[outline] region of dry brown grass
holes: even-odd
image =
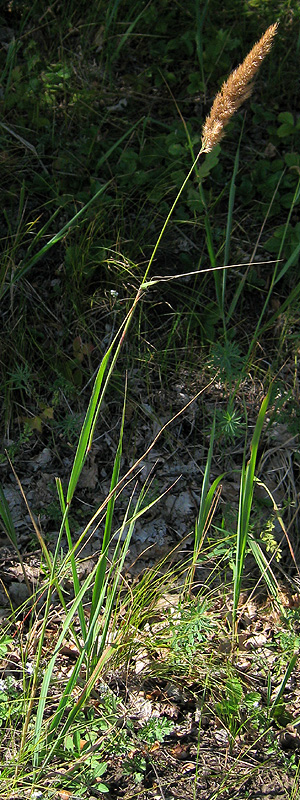
[[[262,61],[269,52],[272,46],[274,37],[277,31],[277,22],[268,28],[264,34],[251,50],[244,60],[230,75],[215,98],[211,111],[204,124],[202,132],[202,152],[209,152],[221,139],[224,135],[224,129],[232,116],[246,99],[250,96],[253,86],[253,79],[260,66]]]

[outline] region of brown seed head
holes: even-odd
[[[202,131],[202,152],[210,152],[213,148],[221,139],[224,135],[224,129],[232,116],[246,99],[250,96],[253,86],[253,79],[260,66],[261,62],[269,52],[272,46],[274,37],[277,30],[277,22],[269,27],[261,38],[254,46],[244,60],[230,75],[228,79],[222,86],[215,99],[209,115],[206,119]]]

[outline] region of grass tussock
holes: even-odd
[[[278,25],[273,23],[223,85],[203,126],[201,150],[198,120],[179,108],[196,90],[205,96],[209,44],[217,64],[227,43],[201,38],[205,19],[197,9],[196,28],[180,39],[176,17],[174,39],[169,41],[168,68],[162,79],[155,63],[163,63],[168,26],[156,29],[155,0],[120,21],[125,3],[95,4],[91,4],[84,24],[73,1],[60,19],[59,52],[54,51],[52,20],[47,9],[42,50],[35,32],[38,21],[26,3],[26,42],[23,50],[22,16],[19,40],[4,29],[6,61],[3,70],[6,148],[3,154],[9,202],[17,197],[17,182],[10,183],[10,172],[24,175],[9,136],[13,122],[27,142],[23,125],[36,132],[44,167],[42,176],[27,166],[15,215],[5,215],[5,267],[0,275],[4,331],[11,356],[3,353],[2,374],[10,364],[5,387],[6,429],[14,436],[13,400],[18,427],[24,426],[17,448],[8,436],[10,467],[26,505],[27,519],[42,553],[33,580],[10,506],[9,478],[0,493],[0,520],[14,551],[27,594],[22,608],[10,598],[0,635],[0,752],[4,766],[0,775],[0,799],[63,800],[73,797],[150,797],[215,798],[257,795],[262,760],[264,783],[269,762],[279,781],[287,771],[291,797],[295,796],[300,766],[287,760],[279,739],[289,722],[299,725],[299,700],[291,679],[297,670],[299,645],[299,571],[291,542],[299,501],[291,465],[299,439],[284,427],[300,420],[295,407],[287,423],[282,414],[297,394],[298,315],[300,283],[295,270],[300,245],[289,233],[290,220],[300,194],[297,153],[290,153],[279,182],[274,164],[265,182],[273,197],[256,194],[258,232],[245,243],[241,234],[247,227],[234,198],[243,188],[240,153],[244,144],[229,136],[230,168],[218,147],[229,121],[252,92],[254,77],[272,46]],[[281,179],[288,215],[268,284],[255,256]],[[47,530],[47,508],[32,509],[27,497],[26,455],[31,447],[35,459],[33,474],[53,481],[58,498]],[[171,124],[163,92],[172,86],[172,68],[184,47],[197,58]],[[166,547],[163,525],[156,528],[155,555],[151,562],[151,524],[168,507]],[[194,13],[195,4],[159,2],[166,15]],[[57,419],[64,402],[74,426],[76,402],[81,413],[72,435]],[[284,547],[293,570],[294,596],[280,584],[286,576]],[[293,121],[287,112],[277,137],[294,135]],[[39,369],[46,349],[51,377],[44,387]],[[282,478],[282,464],[274,463],[275,451],[288,451],[289,465]],[[23,104],[25,77],[35,102]],[[9,572],[4,572],[4,593],[9,596]],[[41,196],[45,217],[39,230],[38,225]],[[221,74],[229,74],[231,54],[222,66]],[[260,216],[263,201],[269,203],[263,223]],[[146,46],[147,70],[140,42]]]

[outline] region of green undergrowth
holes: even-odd
[[[299,10],[296,4],[254,2],[229,4],[184,2],[93,2],[86,8],[71,1],[68,6],[9,2],[0,15],[2,209],[0,218],[1,384],[3,454],[0,467],[7,478],[6,458],[26,502],[18,470],[25,454],[52,449],[58,469],[45,515],[57,531],[55,542],[48,540],[28,503],[33,539],[40,549],[41,573],[33,593],[10,504],[1,488],[0,513],[3,529],[18,558],[28,597],[22,608],[13,608],[1,635],[0,719],[3,797],[63,797],[64,790],[82,798],[109,791],[112,760],[122,759],[123,775],[144,786],[153,746],[168,743],[175,727],[170,708],[162,705],[138,724],[126,705],[127,695],[116,687],[116,676],[142,683],[144,694],[178,689],[196,717],[199,754],[201,724],[222,727],[230,755],[263,741],[266,755],[284,761],[277,739],[289,722],[300,723],[287,698],[299,651],[299,608],[281,588],[286,578],[296,590],[299,576],[293,537],[297,529],[298,422],[299,272],[300,129],[296,103]],[[136,524],[158,509],[167,492],[152,475],[143,484],[139,473],[145,459],[163,442],[163,453],[171,460],[188,430],[189,458],[194,458],[200,435],[203,441],[194,527],[168,554],[135,575],[127,572]],[[251,100],[231,121],[225,140],[210,153],[201,153],[201,126],[221,83],[276,18],[280,24],[273,50],[262,66]],[[113,425],[107,461],[110,486],[102,499],[79,510],[82,474],[108,419]],[[81,548],[97,528],[101,531],[100,548],[87,575],[81,573]],[[266,460],[284,447],[289,448],[289,467],[274,462],[265,476]],[[271,619],[272,635],[256,641],[251,602],[263,631]],[[277,471],[285,495],[279,500],[270,477]],[[18,679],[10,672],[17,651]],[[248,679],[250,668],[255,676],[255,688]]]
[[[201,125],[222,80],[241,59],[269,21],[279,18],[282,31],[276,42],[276,57],[267,62],[246,110],[232,121],[224,147],[215,149],[198,164],[178,202],[153,263],[152,274],[171,276],[145,297],[142,318],[134,323],[129,354],[125,345],[121,373],[129,365],[132,352],[156,388],[159,374],[177,373],[183,361],[189,370],[197,348],[205,363],[222,343],[233,360],[236,346],[246,371],[262,354],[248,347],[263,329],[259,342],[276,373],[287,355],[277,358],[281,326],[298,338],[292,317],[298,301],[297,257],[300,244],[297,216],[300,136],[293,78],[297,56],[297,7],[267,4],[247,3],[243,9],[235,2],[220,10],[216,27],[214,2],[206,3],[200,11],[192,1],[171,8],[165,3],[92,3],[84,16],[74,3],[52,15],[46,4],[39,25],[40,5],[12,4],[2,11],[1,87],[2,190],[0,291],[2,296],[2,388],[5,434],[19,421],[21,431],[31,426],[46,438],[64,424],[68,436],[67,403],[79,411],[85,408],[78,398],[133,299],[163,221],[200,147]],[[217,285],[205,270],[230,264],[247,265],[228,270],[225,298],[225,275],[219,274]],[[268,296],[270,281],[274,281],[272,300]],[[196,275],[171,280],[190,272]],[[224,343],[224,314],[227,319]]]

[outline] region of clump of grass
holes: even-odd
[[[61,510],[61,525],[54,555],[43,554],[48,561],[49,579],[46,592],[44,621],[39,631],[35,669],[29,688],[19,748],[33,766],[35,780],[43,780],[46,769],[73,732],[105,665],[117,649],[121,649],[130,627],[131,613],[129,599],[126,608],[128,623],[117,627],[117,610],[122,582],[122,570],[136,520],[152,506],[152,501],[146,508],[142,504],[142,494],[135,504],[129,505],[120,529],[115,532],[113,526],[114,507],[116,496],[125,480],[131,478],[134,467],[121,479],[122,445],[125,421],[125,403],[121,422],[119,441],[112,470],[110,492],[86,527],[81,539],[74,544],[71,532],[70,508],[86,458],[92,447],[95,428],[109,382],[132,318],[144,291],[157,281],[146,280],[156,252],[171,215],[201,153],[208,153],[222,138],[229,120],[251,93],[253,79],[262,61],[270,50],[278,26],[273,24],[252,49],[244,61],[230,76],[217,96],[202,131],[202,146],[170,209],[155,245],[144,276],[130,310],[101,361],[88,408],[79,439],[66,495],[63,491],[61,481],[57,478],[57,487]],[[233,627],[235,633],[242,575],[249,536],[249,521],[252,503],[258,445],[268,405],[268,394],[261,407],[251,446],[251,455],[248,465],[242,467],[236,543],[236,557],[233,586]],[[203,483],[199,512],[195,528],[194,551],[187,568],[187,578],[184,589],[184,597],[193,590],[193,581],[205,534],[215,508],[221,476],[217,477],[209,489],[209,484],[215,426],[213,424]],[[193,657],[195,642],[202,646],[212,626],[207,618],[205,601],[195,604],[194,613],[183,614],[181,622],[182,636],[178,636],[177,625],[173,623],[173,637],[171,641],[173,660],[179,654],[186,668],[186,660]],[[81,540],[101,516],[105,520],[101,554],[93,571],[81,586],[75,556]],[[55,676],[56,662],[65,639],[71,631],[77,646],[75,665],[63,688],[59,686],[59,696],[52,702],[51,683]],[[50,617],[53,587],[57,589],[65,615],[55,647],[45,668],[43,662],[47,624]],[[78,222],[89,202],[50,241],[33,256],[29,250],[18,272],[12,277],[11,282],[16,283],[49,249],[60,241],[70,226]],[[64,569],[70,564],[76,599],[68,606],[64,600],[60,587]],[[15,546],[17,542],[3,496],[0,492],[0,514]],[[231,725],[231,701],[233,693],[227,684],[225,715],[227,726]],[[64,532],[68,542],[68,552],[62,567],[59,561],[59,547]],[[279,702],[295,662],[293,656],[277,696]],[[233,698],[235,706],[242,703],[242,692],[239,687]],[[92,597],[88,618],[85,612],[85,606],[92,588]],[[147,593],[141,594],[139,613],[141,618]],[[94,196],[93,200],[108,188],[106,183]],[[109,557],[109,546],[115,542],[113,557]],[[236,711],[232,729],[236,735]],[[137,597],[139,588],[134,588]],[[82,689],[78,696],[78,685]],[[3,285],[3,292],[9,288]]]

